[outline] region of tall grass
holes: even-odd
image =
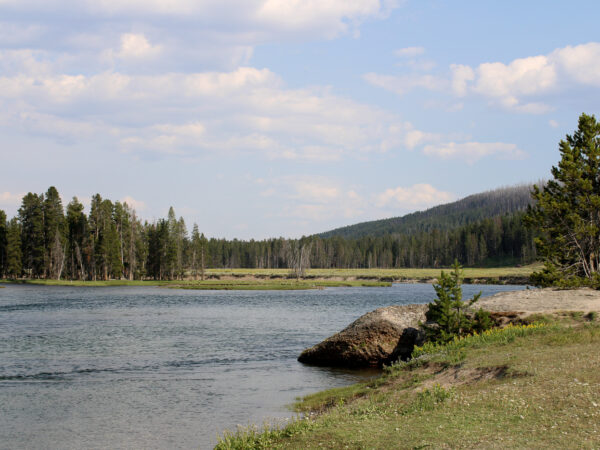
[[[521,325],[516,325],[510,324],[503,328],[493,328],[482,332],[460,337],[456,337],[451,341],[447,343],[439,343],[427,342],[422,346],[416,346],[413,351],[412,358],[418,358],[427,355],[446,353],[446,354],[466,348],[473,348],[493,343],[504,344],[508,344],[514,341],[518,337],[522,337],[537,333],[547,333],[548,331],[558,329],[558,326],[549,325],[545,323],[536,322],[531,324]]]

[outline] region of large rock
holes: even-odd
[[[420,345],[423,341],[423,336],[418,327],[419,321],[425,321],[425,312],[428,305],[406,305],[402,306],[391,306],[377,309],[362,316],[343,330],[320,343],[303,351],[297,360],[304,363],[322,366],[333,366],[354,367],[377,366],[388,364],[401,358],[405,359],[409,357],[415,344]]]

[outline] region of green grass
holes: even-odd
[[[380,378],[369,382],[307,396],[296,405],[296,409],[305,413],[305,417],[283,427],[241,429],[234,433],[224,433],[217,449],[238,448],[381,448],[598,448],[600,444],[600,332],[600,324],[589,319],[572,317],[568,323],[517,326],[461,340],[445,346],[432,346],[421,350],[421,357],[389,367]]]
[[[36,279],[0,280],[0,283],[18,283],[67,286],[163,286],[188,289],[249,290],[281,290],[314,289],[329,287],[354,287],[361,286],[368,287],[389,286],[393,282],[431,282],[439,277],[441,268],[429,269],[309,269],[305,277],[299,280],[291,277],[288,269],[210,269],[206,271],[206,281],[187,280],[183,281],[125,280],[92,281],[50,280]],[[464,268],[465,283],[527,283],[529,275],[540,268],[537,264],[523,267],[471,268]]]
[[[171,281],[137,280],[130,281],[128,280],[84,281],[80,280],[64,280],[42,279],[0,279],[0,283],[11,284],[25,284],[38,285],[61,286],[84,286],[95,287],[118,286],[164,286],[172,283]]]
[[[318,289],[328,287],[391,287],[391,282],[371,281],[333,281],[311,280],[289,280],[271,281],[249,280],[208,280],[203,282],[191,282],[184,284],[177,283],[169,286],[170,288],[181,289],[210,290],[295,290]]]
[[[283,279],[279,280],[251,279],[238,279],[194,281],[189,280],[183,281],[144,281],[136,280],[132,281],[124,280],[90,281],[50,280],[30,279],[32,280],[0,280],[0,283],[25,284],[60,286],[88,286],[92,287],[121,286],[158,286],[179,289],[214,290],[291,290],[318,289],[328,287],[391,287],[391,282],[364,280],[337,281],[333,280],[307,280]]]
[[[391,278],[395,280],[430,280],[438,277],[442,268],[430,268],[416,269],[402,268],[400,269],[309,269],[305,275],[309,278],[360,278],[364,279],[381,278]],[[527,277],[536,270],[541,268],[540,264],[527,265],[529,266],[515,267],[473,268],[464,268],[464,278],[473,279],[486,279],[520,277]],[[206,272],[208,276],[255,277],[288,277],[289,269],[211,269]]]

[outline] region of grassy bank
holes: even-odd
[[[0,283],[14,283],[68,286],[164,286],[174,288],[213,290],[281,290],[314,289],[329,287],[367,287],[390,286],[392,282],[431,282],[439,277],[440,269],[309,269],[305,277],[298,280],[290,277],[289,269],[211,269],[206,271],[206,281],[188,280],[183,281],[125,280],[92,281],[66,280],[22,279],[16,280],[0,280]],[[464,283],[517,284],[526,284],[531,273],[540,267],[533,265],[521,267],[479,268],[464,268]]]
[[[420,358],[388,368],[383,376],[371,382],[327,391],[306,397],[295,406],[308,417],[276,430],[260,431],[249,429],[232,434],[226,433],[217,447],[221,449],[236,448],[563,448],[597,448],[600,444],[600,355],[597,350],[600,343],[600,326],[595,316],[572,314],[558,322],[513,327],[458,341],[442,347],[431,346],[420,349]]]
[[[390,287],[392,282],[373,280],[352,280],[342,281],[338,280],[290,279],[244,279],[211,279],[203,281],[162,281],[118,280],[96,281],[23,279],[15,280],[0,280],[0,283],[58,286],[81,286],[96,287],[119,286],[158,286],[176,289],[215,290],[292,290],[321,289],[327,287]]]
[[[440,275],[440,268],[426,268],[418,269],[403,268],[399,269],[308,269],[305,279],[332,279],[355,280],[376,280],[401,282],[406,281],[422,281],[426,282],[434,280]],[[465,283],[473,282],[488,283],[515,280],[526,280],[535,270],[539,270],[541,266],[537,264],[518,267],[478,268],[464,268]],[[288,269],[212,269],[206,272],[208,276],[221,278],[245,278],[249,277],[261,279],[275,279],[288,277],[289,273]]]

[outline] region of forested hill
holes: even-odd
[[[525,210],[531,202],[531,185],[521,185],[512,187],[508,187],[471,195],[455,202],[434,207],[427,210],[413,213],[404,216],[360,223],[339,228],[319,234],[320,238],[340,237],[354,239],[369,236],[375,237],[396,234],[410,235],[433,230],[449,230],[464,226],[488,218],[510,214]]]

